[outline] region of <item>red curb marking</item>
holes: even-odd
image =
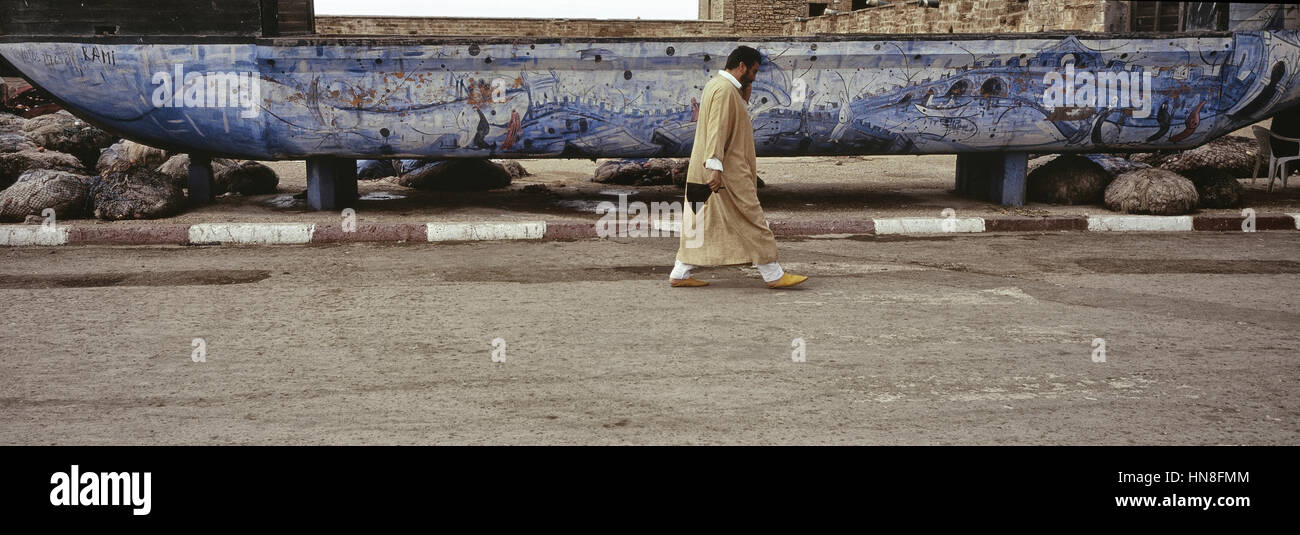
[[[316,225],[310,243],[390,242],[428,242],[427,225],[422,223],[357,223],[356,227],[354,232],[344,232],[341,224]]]
[[[1235,215],[1205,215],[1193,217],[1193,228],[1197,231],[1234,231],[1241,232],[1244,217]],[[1286,214],[1257,214],[1255,218],[1255,230],[1296,230],[1295,218]]]
[[[1043,216],[1039,217],[1027,216],[995,216],[984,218],[985,224],[985,232],[1023,232],[1046,231],[1086,231],[1088,227],[1088,219],[1083,216]]]
[[[796,236],[826,234],[874,234],[874,221],[859,219],[847,219],[843,220],[768,220],[768,225],[775,235],[788,236]]]
[[[593,238],[597,236],[595,223],[563,222],[547,222],[545,226],[545,231],[543,239],[566,239]]]
[[[189,225],[159,225],[137,226],[97,225],[95,226],[79,226],[69,227],[67,245],[87,245],[91,244],[110,245],[189,245]]]

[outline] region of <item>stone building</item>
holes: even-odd
[[[916,1],[861,0],[825,0],[821,2],[796,2],[786,0],[778,4],[807,6],[804,18],[783,24],[780,33],[787,35],[806,35],[824,33],[1021,33],[1060,30],[1103,32],[1152,31],[1234,30],[1297,28],[1297,6],[1293,4],[1248,4],[1221,2],[1120,1],[1112,0],[943,0],[930,2],[934,7],[920,7]]]
[[[316,32],[325,34],[456,36],[592,37],[670,37],[837,34],[852,33],[1026,33],[1061,30],[1107,32],[1297,28],[1297,6],[1293,4],[1241,4],[1221,2],[1139,2],[1112,0],[929,0],[926,8],[911,0],[698,0],[697,20],[540,19],[498,18],[316,16]]]
[[[1116,3],[1103,0],[943,0],[932,4],[937,7],[920,7],[917,2],[853,0],[826,0],[824,9],[820,3],[807,4],[814,11],[829,9],[832,13],[784,24],[780,33],[791,35],[805,35],[823,33],[976,33],[1031,32],[1054,30],[1104,31],[1107,5]]]

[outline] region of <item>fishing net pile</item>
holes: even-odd
[[[679,158],[642,158],[638,159],[612,159],[603,161],[596,170],[591,181],[608,184],[648,186],[673,184],[684,185],[689,164],[689,159]]]

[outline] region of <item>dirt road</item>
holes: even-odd
[[[784,267],[813,278],[797,290],[768,291],[752,269],[717,268],[703,274],[711,287],[670,289],[665,281],[676,239],[478,243],[458,245],[0,249],[0,292],[7,311],[0,323],[0,444],[1296,444],[1299,432],[1300,236],[1284,232],[1147,235],[1071,234],[781,240]],[[205,362],[195,362],[194,339],[202,339]],[[793,361],[801,337],[806,362]]]

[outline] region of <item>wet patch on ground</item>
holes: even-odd
[[[62,274],[12,275],[0,275],[0,289],[88,288],[93,287],[166,286],[218,285],[251,283],[261,281],[271,276],[269,270],[187,270],[185,271],[157,271],[133,273],[84,273]]]
[[[576,269],[469,269],[443,270],[438,272],[439,277],[445,282],[510,282],[530,284],[539,283],[597,281],[656,280],[667,277],[673,266],[669,265],[643,265],[596,267],[591,267]]]
[[[879,404],[897,402],[1008,403],[1032,400],[1046,400],[1065,399],[1080,403],[1126,399],[1143,399],[1164,390],[1155,380],[1139,375],[1100,376],[1091,374],[1061,374],[1048,373],[1005,377],[938,376],[933,374],[923,379],[900,381],[873,376],[841,379],[840,393],[853,397],[852,403],[868,403]],[[1178,393],[1181,398],[1197,398],[1203,392],[1199,389],[1188,387]],[[1003,405],[1004,409],[1014,409],[1009,405]]]
[[[1106,258],[1087,258],[1076,261],[1078,266],[1097,273],[1118,274],[1169,274],[1174,273],[1197,274],[1283,274],[1300,273],[1300,262],[1279,260],[1221,260],[1199,259],[1128,259]]]
[[[536,283],[641,280],[665,280],[674,266],[667,264],[591,267],[576,269],[467,269],[443,270],[438,272],[439,279],[446,282],[511,282],[529,284]],[[901,264],[813,262],[809,263],[784,263],[783,267],[789,271],[820,278],[829,277],[865,277],[889,271],[914,271],[926,268]],[[748,265],[738,266],[701,266],[694,269],[691,275],[704,280],[714,281],[727,280],[761,280],[757,268]]]

